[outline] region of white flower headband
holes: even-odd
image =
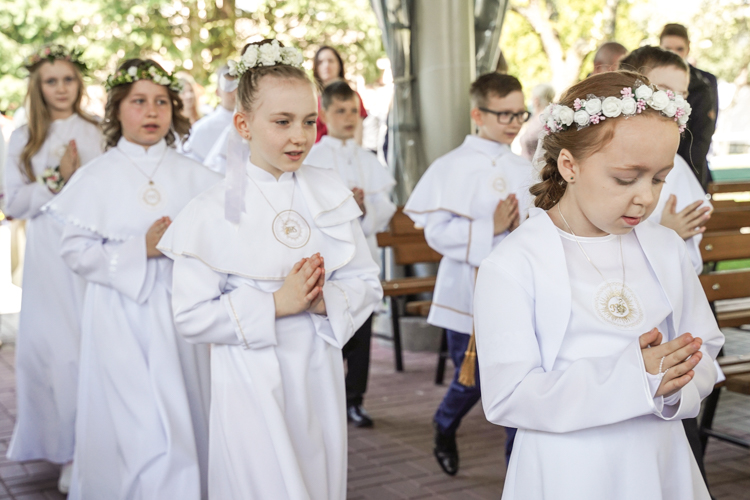
[[[675,95],[671,90],[658,90],[641,82],[636,82],[637,87],[634,94],[631,87],[627,87],[621,90],[621,97],[608,97],[604,98],[590,95],[585,99],[576,99],[572,108],[558,104],[550,104],[539,117],[544,126],[545,135],[567,130],[574,122],[579,130],[590,125],[595,125],[608,118],[615,118],[621,116],[627,117],[642,113],[648,107],[658,111],[672,119],[678,124],[680,133],[684,131],[691,112],[691,106],[681,95]]]
[[[263,66],[271,66],[282,64],[293,66],[298,68],[302,66],[304,59],[300,51],[292,47],[281,47],[277,40],[273,40],[272,42],[261,45],[249,45],[244,53],[238,61],[228,60],[229,75],[235,77],[239,77],[252,68]]]
[[[159,85],[165,86],[176,92],[180,92],[183,87],[182,83],[175,77],[164,70],[154,65],[148,61],[145,61],[136,66],[131,66],[126,69],[121,69],[108,77],[104,85],[106,90],[108,91],[117,86],[133,83],[140,80],[150,80]]]

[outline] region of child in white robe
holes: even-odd
[[[192,127],[189,138],[185,143],[183,149],[184,154],[204,164],[207,156],[221,134],[232,122],[236,99],[237,81],[227,77],[229,69],[225,64],[217,72],[217,88],[216,93],[221,101],[214,111],[200,119]]]
[[[80,322],[85,282],[66,266],[59,254],[63,226],[50,216],[41,212],[41,206],[54,198],[79,167],[102,153],[102,135],[96,121],[81,110],[81,100],[85,90],[81,72],[86,68],[78,53],[56,44],[45,48],[29,59],[28,124],[16,129],[11,136],[5,175],[5,215],[17,219],[26,219],[27,244],[25,254],[24,278],[18,336],[16,345],[17,415],[15,428],[7,453],[8,459],[21,461],[42,459],[64,465],[59,487],[66,494],[73,457],[80,342]]]
[[[710,218],[712,206],[708,201],[705,193],[696,176],[682,157],[678,153],[675,157],[675,165],[668,175],[656,206],[650,220],[675,230],[686,242],[690,256],[697,273],[702,273],[703,264],[699,246],[706,223]],[[620,61],[620,68],[626,70],[634,70],[643,74],[658,88],[671,91],[678,95],[687,95],[690,78],[689,65],[678,54],[653,46],[644,46],[633,51]]]
[[[81,171],[44,210],[65,223],[61,254],[68,265],[88,282],[84,306],[75,458],[70,499],[207,499],[207,432],[209,395],[208,348],[189,344],[176,334],[171,311],[171,263],[155,247],[173,217],[195,196],[220,180],[219,176],[173,149],[177,138],[189,130],[189,122],[182,114],[178,81],[151,60],[132,59],[124,62],[107,81],[108,97],[104,130],[108,151]]]
[[[347,446],[343,363],[341,349],[368,317],[382,296],[377,266],[373,261],[358,221],[361,213],[353,197],[335,171],[302,164],[315,140],[317,109],[314,86],[301,68],[302,56],[295,50],[268,40],[246,46],[241,59],[233,68],[239,78],[238,109],[233,120],[238,134],[250,143],[251,161],[243,162],[239,138],[230,139],[226,180],[193,200],[170,226],[158,247],[174,260],[173,308],[178,331],[190,342],[211,345],[211,390],[209,482],[209,498],[228,500],[343,500],[346,496]]]
[[[435,161],[423,175],[406,204],[404,211],[424,233],[428,244],[443,256],[439,268],[428,323],[446,329],[449,353],[456,369],[450,386],[433,419],[435,430],[434,456],[445,473],[452,475],[458,473],[459,459],[455,436],[462,419],[480,399],[480,385],[475,366],[465,365],[470,378],[459,379],[466,352],[473,356],[473,293],[476,271],[483,259],[526,217],[530,199],[528,192],[531,182],[531,167],[528,161],[512,153],[509,147],[530,114],[526,111],[521,83],[514,76],[492,73],[481,76],[471,87],[472,110],[471,116],[478,129],[478,135],[468,135],[462,145]],[[506,457],[512,445],[513,429],[507,429]]]
[[[326,86],[322,93],[319,120],[326,124],[328,132],[312,148],[306,161],[309,165],[336,170],[346,185],[352,190],[355,200],[363,214],[359,221],[374,260],[380,262],[380,254],[375,235],[385,229],[397,208],[389,195],[397,182],[380,163],[375,155],[358,145],[355,139],[355,132],[359,120],[360,106],[356,92],[344,81],[337,81]],[[357,331],[350,341],[344,346],[343,353],[347,363],[346,387],[347,399],[347,418],[358,427],[371,427],[374,422],[362,406],[369,373],[372,326],[372,316]]]
[[[496,424],[518,428],[502,499],[625,500],[645,498],[706,500],[710,498],[680,421],[698,415],[701,400],[713,390],[717,374],[713,361],[724,342],[682,240],[673,230],[646,220],[654,209],[664,181],[673,166],[679,138],[691,110],[682,97],[650,86],[647,78],[636,73],[612,72],[592,76],[570,89],[543,113],[547,135],[542,138],[541,182],[532,187],[536,206],[529,220],[503,241],[480,266],[475,295],[475,318],[478,361],[483,380],[482,400],[487,419]]]

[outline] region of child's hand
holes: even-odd
[[[702,339],[693,337],[690,333],[686,333],[671,341],[660,345],[662,334],[655,328],[639,337],[646,372],[655,375],[660,373],[660,368],[664,376],[655,396],[668,396],[673,394],[689,383],[695,374],[693,370],[702,358],[703,354],[699,351],[702,344]]]
[[[163,255],[156,247],[165,232],[171,223],[171,219],[165,216],[154,222],[147,232],[146,235],[146,244],[147,258],[155,258]]]
[[[322,256],[320,258],[320,267],[321,273],[318,281],[315,286],[320,289],[320,293],[317,298],[313,301],[308,309],[309,312],[316,314],[323,315],[327,315],[324,298],[322,291],[322,289],[325,283],[325,269],[324,260]]]
[[[366,215],[366,210],[364,202],[364,191],[361,189],[356,187],[352,189],[354,199],[358,205],[364,215]]]
[[[518,218],[518,203],[515,194],[511,194],[506,198],[499,202],[494,213],[494,235],[496,236],[508,230],[514,224],[514,220]]]
[[[75,172],[80,166],[80,158],[77,151],[77,146],[75,140],[70,140],[64,154],[60,161],[60,174],[66,182],[70,179]]]
[[[661,225],[668,227],[676,231],[680,237],[686,240],[697,234],[703,233],[706,229],[704,225],[711,217],[710,212],[712,208],[708,207],[700,208],[704,200],[699,200],[691,204],[678,213],[676,213],[676,208],[677,198],[673,193],[669,198],[662,213]]]
[[[277,318],[294,315],[306,311],[322,292],[322,288],[317,286],[318,282],[323,271],[321,267],[322,259],[318,253],[309,258],[305,258],[295,264],[280,289],[273,294]]]

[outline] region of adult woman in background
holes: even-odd
[[[315,81],[321,91],[330,83],[340,80],[345,80],[345,72],[343,59],[336,49],[330,46],[321,46],[316,53],[313,62],[313,72]],[[360,146],[362,143],[362,122],[368,115],[363,103],[361,96],[357,93],[359,103],[360,115],[355,132],[355,140]],[[327,135],[327,127],[318,117],[317,124],[317,132],[316,143],[320,140],[322,136]],[[320,112],[320,98],[318,98],[318,107]]]

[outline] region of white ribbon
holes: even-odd
[[[220,74],[218,84],[219,88],[225,92],[231,92],[237,89],[239,84],[239,78],[230,79],[226,78],[225,74]]]

